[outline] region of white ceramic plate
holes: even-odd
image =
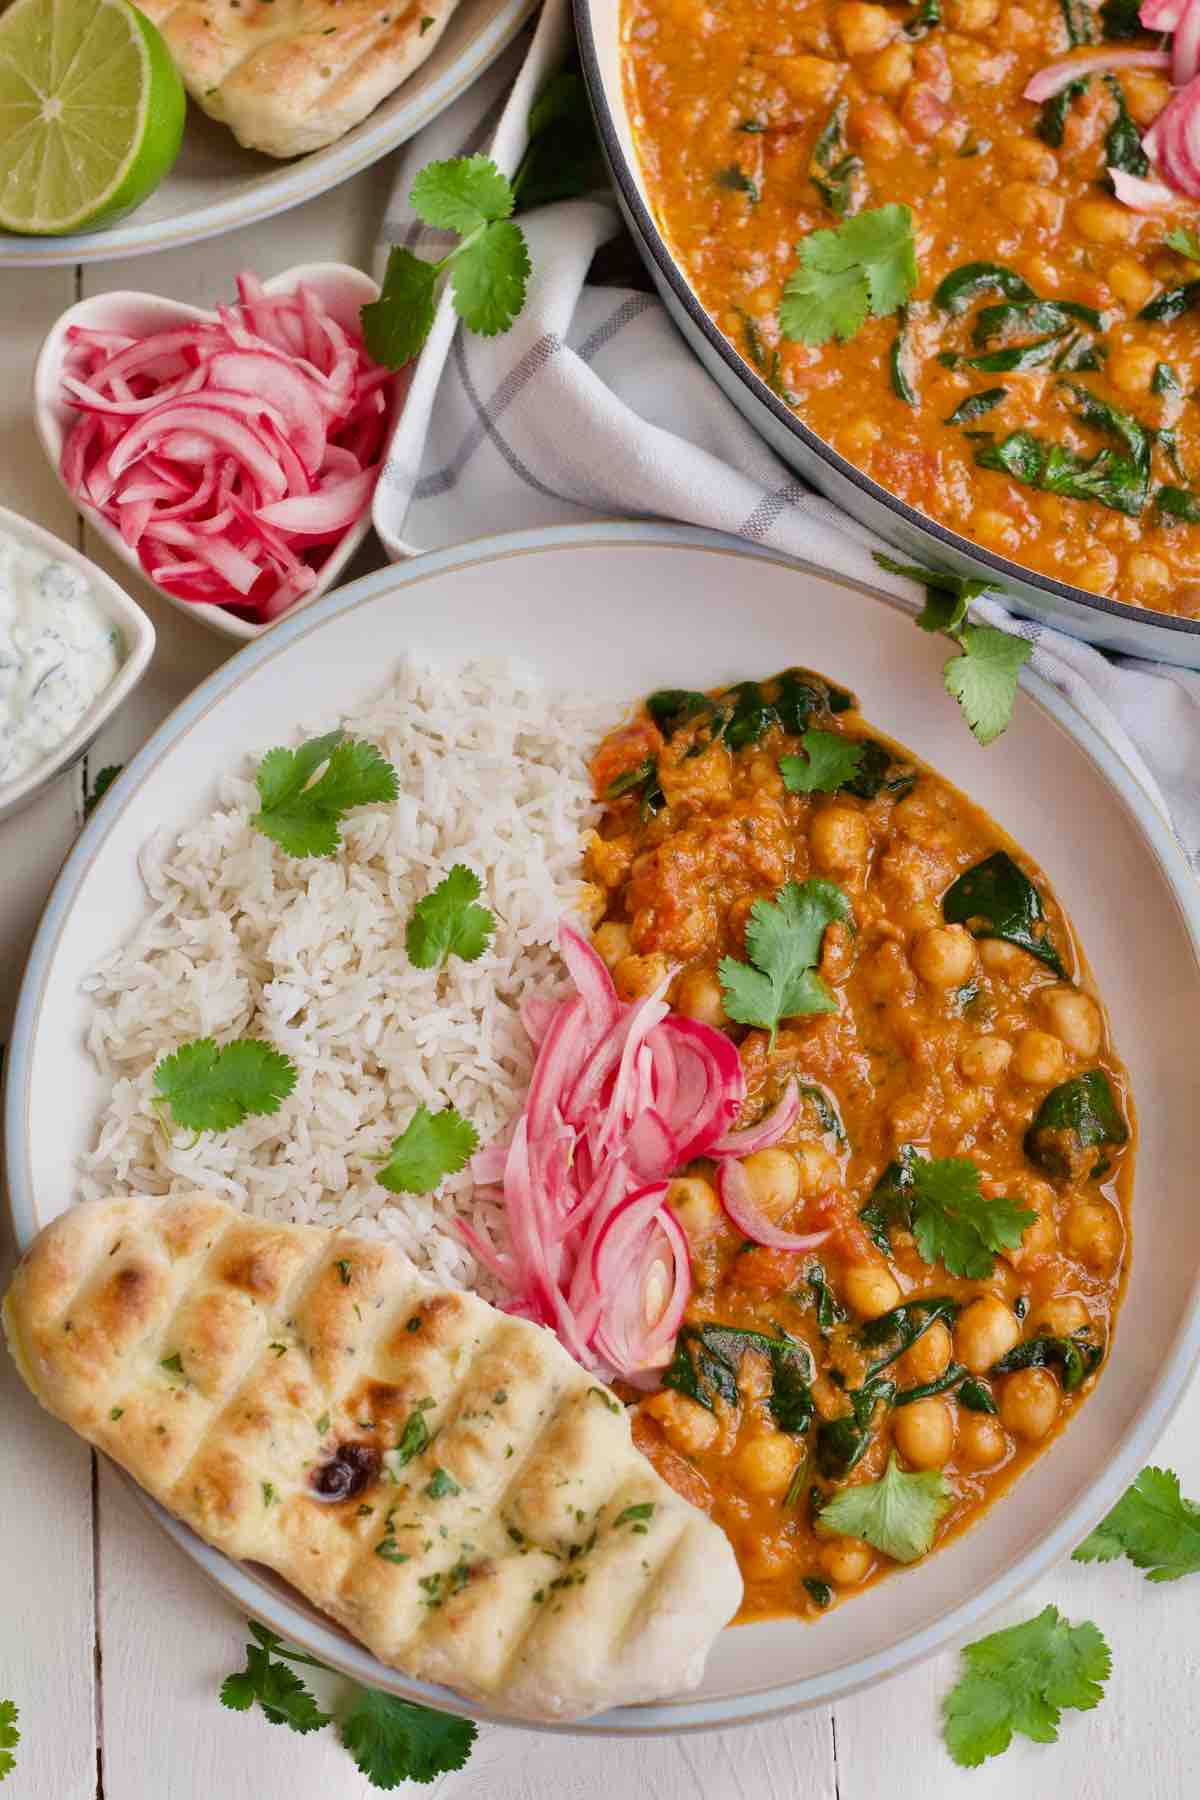
[[[469,87],[509,44],[535,8],[537,0],[463,0],[428,60],[366,119],[334,144],[300,158],[283,162],[240,148],[230,131],[189,104],[183,149],[169,176],[141,208],[108,229],[52,239],[0,234],[0,268],[101,262],[171,248],[253,224],[324,193],[412,137]]]
[[[1062,1439],[979,1524],[938,1554],[812,1626],[784,1621],[726,1631],[714,1648],[701,1689],[672,1703],[617,1710],[571,1729],[622,1734],[717,1727],[835,1698],[907,1666],[964,1633],[1074,1547],[1142,1467],[1185,1386],[1200,1346],[1200,1209],[1194,1203],[1200,1136],[1193,1075],[1200,1058],[1200,902],[1182,855],[1148,797],[1073,709],[1039,680],[1025,674],[1010,732],[988,752],[975,745],[939,684],[943,650],[890,603],[717,535],[635,523],[525,533],[436,554],[371,576],[285,620],[202,685],[141,752],[81,838],[53,894],[28,966],[11,1046],[6,1122],[9,1186],[21,1244],[71,1201],[77,1156],[90,1141],[105,1091],[81,1049],[87,1012],[78,984],[86,971],[134,928],[146,912],[136,853],[155,825],[187,826],[212,807],[216,777],[240,756],[327,722],[382,682],[388,657],[412,646],[455,664],[472,655],[517,652],[557,685],[586,683],[619,706],[656,685],[705,687],[799,662],[855,688],[867,717],[962,785],[1043,865],[1077,925],[1110,1011],[1142,1120],[1132,1275],[1112,1358],[1096,1393]],[[450,1710],[485,1712],[385,1668],[281,1584],[254,1567],[235,1565],[152,1508],[179,1545],[243,1608],[363,1682]]]

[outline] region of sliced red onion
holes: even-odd
[[[734,1160],[723,1161],[718,1174],[718,1190],[722,1204],[733,1223],[746,1237],[763,1246],[793,1252],[802,1252],[816,1248],[831,1235],[830,1229],[813,1233],[800,1234],[783,1231],[770,1222],[753,1203],[748,1178],[742,1165]]]
[[[1023,92],[1023,97],[1030,101],[1039,103],[1051,98],[1080,77],[1094,73],[1134,67],[1165,70],[1171,65],[1171,58],[1165,51],[1132,48],[1127,50],[1101,49],[1079,53],[1047,65],[1032,77]]]
[[[644,1181],[653,1181],[668,1174],[680,1166],[678,1141],[659,1114],[651,1108],[637,1113],[625,1137],[626,1149],[632,1173]]]
[[[1171,66],[1173,83],[1176,88],[1183,88],[1195,77],[1200,67],[1200,7],[1195,0],[1187,0],[1174,31]]]
[[[1136,212],[1155,212],[1177,205],[1179,197],[1174,190],[1155,180],[1135,176],[1117,168],[1111,166],[1108,171],[1117,199]]]
[[[570,921],[563,921],[559,930],[559,948],[571,977],[584,1000],[592,1027],[597,1032],[611,1027],[618,1017],[620,1005],[609,970],[592,945]]]
[[[714,1157],[742,1157],[777,1144],[795,1122],[801,1111],[802,1097],[798,1082],[791,1080],[788,1084],[785,1094],[773,1110],[754,1126],[725,1133],[710,1146],[707,1153]]]
[[[1175,93],[1155,122],[1147,141],[1152,142],[1154,158],[1163,177],[1174,189],[1193,198],[1200,198],[1200,76]]]
[[[1173,32],[1177,27],[1180,19],[1192,0],[1144,0],[1139,12],[1139,21],[1147,30],[1167,32]]]

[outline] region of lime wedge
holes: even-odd
[[[23,234],[51,235],[86,230],[110,222],[141,204],[161,181],[179,153],[186,107],[185,91],[170,54],[155,26],[125,0],[17,0],[0,15],[0,228]]]

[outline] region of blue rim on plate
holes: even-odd
[[[1102,1475],[1031,1550],[1014,1558],[982,1593],[948,1607],[927,1626],[895,1646],[803,1680],[720,1700],[667,1702],[617,1708],[583,1721],[555,1724],[514,1721],[458,1697],[446,1688],[405,1678],[405,1695],[434,1708],[530,1730],[626,1737],[698,1731],[770,1719],[813,1704],[827,1704],[890,1677],[962,1639],[1069,1553],[1114,1504],[1138,1473],[1177,1408],[1200,1356],[1200,1307],[1194,1307],[1157,1375],[1156,1392]],[[129,765],[121,785],[125,807],[134,804],[141,782],[201,715],[245,676],[327,621],[386,590],[401,588],[441,573],[547,549],[639,545],[710,550],[796,570],[795,560],[719,533],[669,525],[617,522],[538,529],[477,540],[368,575],[280,622],[269,635],[247,646],[200,685],[167,719]],[[4,1118],[8,1187],[15,1233],[23,1250],[35,1235],[37,1217],[24,1137],[34,1035],[43,991],[61,930],[115,813],[110,802],[87,824],[57,879],[32,947],[21,986],[8,1060]],[[1066,732],[1121,799],[1165,875],[1195,954],[1200,961],[1200,891],[1171,830],[1146,791],[1087,721],[1053,687],[1026,668],[1019,679],[1024,690]],[[381,1665],[302,1600],[273,1583],[269,1623],[332,1667],[370,1686]],[[263,1616],[263,1584],[246,1568],[205,1544],[124,1477],[150,1514],[199,1567],[243,1612]],[[904,611],[892,596],[875,594],[880,603]]]

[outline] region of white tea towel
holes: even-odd
[[[614,201],[601,197],[552,205],[521,218],[534,268],[524,309],[508,332],[488,340],[459,328],[447,295],[420,360],[380,484],[375,517],[391,555],[411,555],[494,532],[614,516],[652,516],[716,528],[914,601],[914,585],[880,570],[872,553],[889,547],[814,491],[777,459],[692,355],[655,296],[586,282],[596,249],[622,229]],[[1066,696],[1115,749],[1171,822],[1194,868],[1200,871],[1200,675],[1153,663],[1110,657],[1044,626],[1013,618],[991,598],[974,603],[973,616],[1033,640],[1032,668]],[[509,175],[520,161],[531,100],[571,50],[566,0],[548,0],[536,30],[401,153],[379,259],[379,273],[393,242],[435,257],[453,240],[416,222],[406,203],[415,172],[432,159],[486,149]]]

